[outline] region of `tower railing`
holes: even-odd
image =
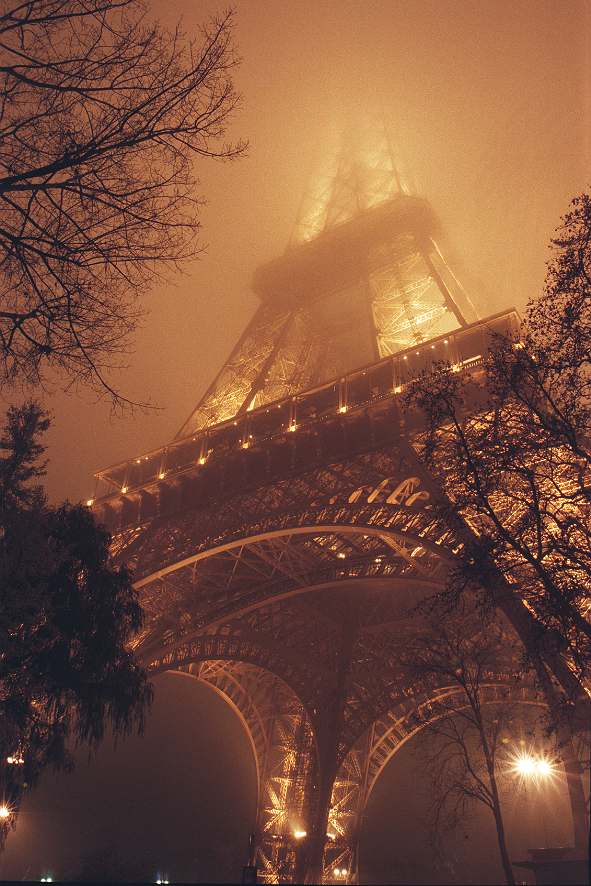
[[[87,502],[89,506],[136,493],[141,489],[150,489],[185,473],[197,471],[200,467],[233,451],[254,447],[310,424],[325,421],[336,414],[364,408],[370,403],[400,395],[406,385],[421,373],[442,364],[449,364],[458,371],[474,368],[481,363],[495,336],[517,336],[519,327],[519,315],[511,309],[393,355],[298,395],[251,411],[195,434],[95,473],[98,494]]]

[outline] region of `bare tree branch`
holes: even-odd
[[[197,157],[231,160],[244,154],[245,144],[225,141],[227,127],[240,101],[230,78],[238,61],[232,40],[232,11],[203,26],[198,40],[187,40],[178,27],[172,34],[148,20],[142,0],[31,0],[20,3],[0,2],[0,381],[40,382],[49,366],[60,369],[71,382],[88,384],[119,402],[124,398],[109,385],[106,375],[126,348],[141,313],[140,299],[167,266],[173,268],[199,254],[199,213],[202,202],[192,166]]]

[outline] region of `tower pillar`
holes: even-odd
[[[304,883],[322,883],[324,854],[327,840],[328,821],[334,784],[339,765],[339,747],[350,680],[352,655],[358,632],[358,610],[356,605],[351,605],[342,624],[341,644],[338,652],[332,685],[326,695],[326,701],[320,714],[317,729],[318,761],[318,779],[317,790],[310,818],[310,831],[306,847]]]

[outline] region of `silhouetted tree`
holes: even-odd
[[[489,619],[484,623],[479,617],[446,619],[444,611],[435,609],[419,632],[400,651],[400,663],[406,675],[417,685],[437,687],[433,702],[418,709],[416,720],[431,736],[424,758],[425,768],[430,783],[431,821],[435,834],[441,837],[445,831],[453,830],[469,816],[471,805],[479,802],[489,809],[494,819],[501,862],[507,883],[514,884],[515,880],[507,848],[501,800],[500,782],[507,773],[507,753],[502,741],[516,714],[509,686],[499,685],[498,673],[508,668],[506,639],[499,623]],[[506,675],[518,685],[524,677],[518,667]],[[486,694],[488,684],[496,684],[494,703]]]
[[[589,437],[589,360],[591,352],[590,270],[591,202],[586,195],[575,199],[553,244],[554,252],[541,298],[529,304],[520,334],[515,340],[497,337],[478,371],[458,372],[456,366],[442,365],[416,381],[407,393],[407,405],[420,408],[426,419],[426,429],[413,440],[418,456],[427,465],[434,480],[434,507],[455,525],[463,544],[449,578],[447,598],[457,599],[465,591],[480,592],[484,607],[497,606],[509,616],[523,643],[528,660],[535,669],[564,748],[568,746],[573,710],[591,676],[591,623],[589,619],[589,588],[591,584],[591,485]],[[574,805],[580,807],[583,799],[574,777],[575,754],[565,751],[573,766],[568,786],[579,795]],[[585,830],[579,815],[578,843],[585,843]]]
[[[33,785],[46,765],[67,769],[73,760],[67,746],[72,739],[96,747],[109,723],[116,735],[141,728],[153,693],[144,671],[135,661],[128,644],[142,623],[142,613],[127,570],[113,568],[108,562],[110,535],[96,524],[88,509],[66,503],[56,508],[48,505],[38,480],[44,472],[39,460],[45,450],[39,439],[50,423],[48,417],[35,403],[9,409],[0,447],[0,802],[11,814],[0,819],[0,844],[15,821],[23,788]]]
[[[102,374],[122,351],[140,313],[139,298],[165,267],[196,255],[201,201],[192,167],[193,160],[204,156],[227,160],[241,155],[245,144],[224,142],[228,122],[239,101],[230,77],[237,60],[231,36],[232,12],[210,21],[196,41],[188,41],[178,27],[171,33],[147,19],[143,0],[2,0],[0,7],[0,210],[0,382],[15,379],[36,383],[49,365],[62,371],[70,381],[86,383],[121,400]]]
[[[451,366],[440,366],[436,372],[415,382],[409,400],[423,409],[427,418],[427,431],[418,447],[437,475],[444,495],[471,531],[473,544],[461,564],[467,582],[482,579],[483,563],[490,564],[525,601],[535,615],[541,643],[566,653],[582,680],[588,676],[591,645],[588,590],[591,580],[591,451],[589,447],[589,363],[591,352],[591,291],[586,266],[591,260],[591,209],[588,196],[577,198],[564,224],[565,236],[553,241],[558,253],[549,267],[546,289],[541,299],[529,305],[519,340],[497,338],[480,373],[463,374]]]

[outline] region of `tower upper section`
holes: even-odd
[[[381,118],[370,118],[342,132],[335,150],[328,150],[324,163],[311,180],[302,200],[290,246],[306,242],[397,196],[412,193],[399,168],[388,132]]]
[[[284,255],[256,270],[252,285],[261,302],[246,330],[204,396],[172,442],[96,473],[96,499],[88,502],[106,525],[141,532],[141,524],[155,515],[190,506],[197,500],[292,476],[292,470],[362,452],[379,440],[395,440],[400,430],[398,400],[406,385],[422,372],[442,362],[453,365],[455,371],[478,372],[490,344],[498,334],[515,336],[520,322],[514,309],[480,321],[469,308],[435,241],[436,219],[427,201],[409,193],[392,162],[386,163],[383,132],[380,151],[361,154],[358,142],[345,141],[349,154],[333,166],[334,175],[325,188],[304,201],[293,239]]]
[[[462,326],[477,318],[467,307],[457,283],[433,239],[438,224],[427,200],[409,194],[396,166],[383,125],[349,131],[344,137],[340,150],[303,200],[291,244],[282,256],[256,270],[252,287],[262,302],[220,373],[176,436],[183,437],[256,408],[283,399]]]

